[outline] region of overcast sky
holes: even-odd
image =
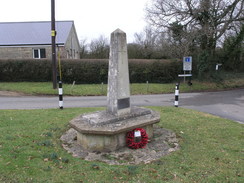
[[[95,39],[102,35],[109,38],[110,37],[110,33],[119,28],[127,33],[127,38],[128,42],[132,42],[134,39],[134,33],[141,32],[146,25],[145,18],[145,9],[146,3],[151,0],[55,0],[56,6],[56,20],[74,20],[76,28],[77,33],[80,40],[86,38],[90,41],[91,39]],[[0,22],[11,22],[34,21],[51,21],[51,0],[0,0]]]

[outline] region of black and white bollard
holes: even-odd
[[[62,81],[59,81],[59,91],[58,89],[59,93],[59,108],[62,109],[63,109],[63,92],[62,85]]]
[[[175,99],[174,106],[177,107],[178,107],[179,103],[178,101],[179,99],[179,83],[176,83],[175,90]]]

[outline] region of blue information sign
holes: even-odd
[[[186,57],[184,57],[183,60],[183,71],[191,71],[192,69],[192,57],[190,56]]]

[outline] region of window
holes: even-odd
[[[46,58],[46,50],[44,49],[33,49],[33,57],[37,59],[44,58]]]

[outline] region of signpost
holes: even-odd
[[[191,81],[192,73],[191,75],[192,67],[192,57],[190,56],[186,56],[188,57],[183,57],[183,68],[184,74],[178,74],[178,80],[179,80],[177,84],[176,82],[175,93],[175,101],[174,106],[177,107],[178,107],[179,101],[179,94],[180,78],[183,77],[184,77],[184,84],[185,82],[185,78],[187,77],[189,78],[188,85],[190,86],[192,85]]]
[[[183,60],[183,71],[192,71],[192,57],[190,56],[188,57],[184,57]]]
[[[220,66],[222,66],[222,64],[218,64],[217,62],[216,67],[216,71],[218,71]]]
[[[185,75],[186,75],[186,70],[187,72],[188,70],[191,75],[192,67],[192,57],[190,56],[186,56],[188,57],[183,57],[183,67],[184,75]],[[185,82],[185,76],[184,76],[184,84]]]

